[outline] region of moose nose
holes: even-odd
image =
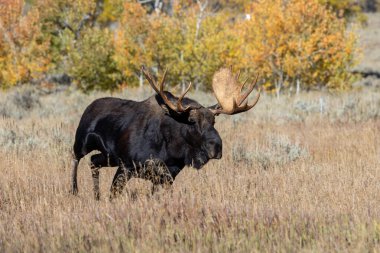
[[[216,144],[216,152],[215,159],[221,159],[222,157],[222,146],[218,144]]]
[[[208,145],[208,155],[210,159],[221,159],[222,157],[222,145],[220,143],[211,141]]]

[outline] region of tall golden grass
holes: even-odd
[[[336,96],[323,93],[309,93],[277,99],[264,95],[256,108],[247,113],[232,117],[220,116],[216,125],[224,142],[223,159],[210,161],[200,172],[186,167],[176,179],[171,191],[162,190],[151,196],[149,182],[132,178],[124,195],[112,202],[108,201],[109,189],[115,168],[101,169],[101,202],[93,199],[92,181],[88,161],[81,161],[79,168],[79,196],[70,195],[70,156],[74,133],[82,112],[90,101],[105,94],[84,95],[74,92],[37,97],[32,109],[27,107],[17,108],[17,94],[0,94],[3,116],[0,120],[0,252],[249,252],[333,252],[379,252],[380,245],[380,93],[367,91]],[[149,91],[137,90],[115,96],[141,99],[148,96]],[[189,94],[208,106],[214,99],[206,94]]]

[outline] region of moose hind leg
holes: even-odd
[[[91,156],[91,170],[93,182],[94,196],[95,199],[98,200],[100,199],[99,177],[99,171],[101,167],[111,166],[115,166],[112,159],[108,159],[104,154],[100,153],[101,154],[96,154]]]
[[[100,196],[99,181],[99,169],[101,169],[94,166],[91,166],[91,172],[93,181],[94,197],[96,200],[100,200]]]

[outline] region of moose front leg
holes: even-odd
[[[125,168],[123,164],[120,164],[113,179],[110,191],[110,200],[112,200],[118,196],[121,195],[125,187],[127,182],[131,179],[132,175],[132,173],[130,169],[129,168]]]
[[[164,162],[158,159],[151,159],[146,161],[140,171],[140,177],[144,179],[148,180],[152,182],[152,186],[151,191],[152,195],[157,192],[160,187],[161,186],[166,189],[170,188],[174,181],[174,179],[171,174],[170,171]]]

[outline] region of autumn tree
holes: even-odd
[[[266,88],[275,88],[278,94],[283,87],[293,86],[297,83],[307,87],[322,86],[343,89],[348,87],[347,79],[351,76],[347,71],[354,63],[355,43],[355,37],[352,32],[347,32],[344,21],[340,19],[330,10],[315,0],[291,0],[287,1],[279,0],[260,0],[251,4],[248,10],[251,18],[240,22],[239,27],[236,31],[236,36],[244,37],[243,43],[241,47],[244,52],[243,62],[253,70],[260,72],[266,80]]]
[[[39,11],[35,9],[29,10],[24,10],[24,0],[1,0],[0,5],[0,87],[6,87],[40,78],[49,67],[50,60],[50,56],[46,54],[49,43],[45,40],[41,31],[40,19],[40,15]]]
[[[124,8],[120,20],[119,26],[114,35],[113,44],[115,48],[115,54],[114,58],[125,79],[127,86],[136,85],[140,82],[140,69],[143,64],[147,65],[151,65],[151,58],[147,51],[146,40],[148,33],[155,32],[150,26],[149,20],[145,9],[139,3],[128,1],[124,3]]]
[[[88,0],[73,1],[65,0],[38,0],[34,6],[41,14],[41,18],[43,33],[49,38],[51,46],[48,51],[52,56],[58,72],[65,72],[67,67],[68,48],[73,49],[75,43],[81,39],[82,32],[87,29],[95,26],[97,19],[102,12],[102,1]]]
[[[114,21],[113,1],[101,0],[82,0],[78,1],[60,0],[41,0],[37,3],[37,7],[42,14],[44,33],[48,35],[51,42],[50,53],[56,66],[53,71],[59,73],[66,73],[70,75],[77,86],[86,91],[96,89],[111,90],[116,88],[122,83],[123,79],[122,75],[117,66],[114,56],[113,33],[106,27],[105,23]]]
[[[1,70],[0,81],[2,86],[31,81],[52,73],[65,73],[70,75],[78,87],[86,91],[94,89],[115,89],[123,85],[129,86],[141,84],[143,80],[140,69],[142,65],[148,65],[159,77],[166,68],[169,68],[168,84],[184,86],[189,82],[193,82],[196,87],[210,88],[212,74],[222,66],[233,66],[235,70],[241,70],[250,75],[254,72],[260,72],[268,90],[276,89],[278,93],[285,87],[301,86],[306,87],[325,86],[342,89],[347,87],[347,81],[351,77],[347,70],[354,63],[355,47],[355,39],[354,34],[346,31],[346,21],[338,16],[332,0],[287,0],[259,0],[252,2],[248,0],[186,0],[170,1],[170,9],[166,8],[164,12],[156,11],[150,12],[135,0],[48,0],[30,1],[26,9],[23,0],[0,0],[5,4],[0,4],[0,64]]]
[[[175,66],[181,67],[181,80],[187,82],[192,81],[201,86],[207,89],[211,88],[211,81],[213,73],[221,67],[233,65],[237,68],[240,68],[241,51],[238,42],[241,38],[235,36],[233,32],[235,25],[234,19],[240,16],[237,10],[233,11],[228,7],[226,2],[219,2],[225,7],[221,10],[215,12],[215,1],[205,0],[198,0],[196,3],[188,5],[185,12],[178,9],[175,13],[174,17],[180,21],[181,26],[180,30],[182,35],[183,40],[180,45],[182,46],[179,64]],[[244,1],[230,1],[230,3],[234,2],[236,6],[242,6]]]
[[[120,16],[122,15],[123,11],[123,4],[126,0],[104,0],[103,5],[103,9],[97,21],[101,23],[101,24],[106,25],[110,23],[117,22],[120,20]]]
[[[189,82],[193,82],[197,86],[210,87],[210,82],[212,75],[219,67],[237,62],[239,53],[235,37],[231,32],[233,28],[230,14],[222,12],[215,13],[208,9],[206,2],[179,2],[174,6],[172,16],[165,13],[153,13],[147,16],[145,11],[138,3],[125,3],[124,13],[117,31],[116,48],[116,57],[126,76],[131,78],[129,84],[137,84],[138,75],[141,64],[151,65],[158,75],[168,68],[170,72],[167,78],[169,84],[185,86]]]

